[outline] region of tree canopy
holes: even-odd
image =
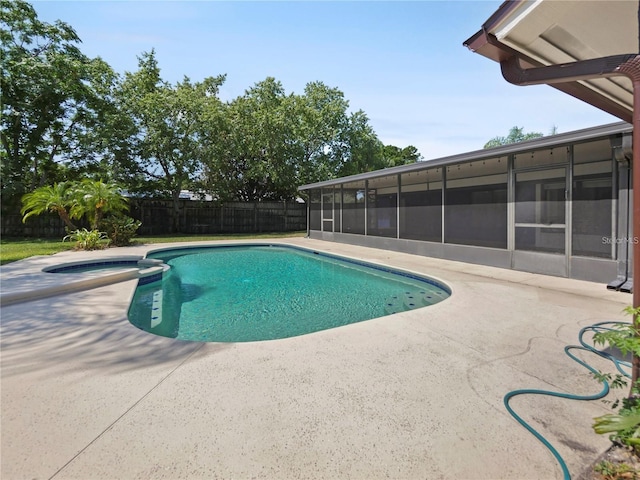
[[[41,185],[50,184],[64,177],[64,163],[77,157],[80,153],[97,152],[96,148],[88,148],[89,132],[99,120],[104,100],[103,92],[104,84],[113,81],[113,73],[108,65],[98,58],[89,60],[79,49],[80,39],[71,26],[61,21],[51,24],[40,21],[31,5],[23,1],[0,0],[0,53],[2,57],[0,84],[2,111],[0,138],[3,146],[0,167],[3,202]]]
[[[71,26],[61,21],[50,24],[39,20],[33,7],[24,0],[0,0],[1,80],[2,103],[0,168],[3,207],[17,203],[24,194],[44,185],[59,189],[63,180],[116,182],[129,194],[172,198],[177,209],[180,191],[186,189],[212,196],[215,200],[279,200],[296,198],[298,185],[414,162],[422,158],[416,148],[385,145],[379,140],[364,111],[351,111],[343,92],[320,81],[309,81],[301,94],[288,93],[277,79],[270,77],[256,83],[235,99],[222,102],[218,92],[227,76],[216,72],[199,82],[185,77],[174,85],[164,80],[154,50],[139,54],[137,71],[118,74],[100,58],[89,58],[79,49],[80,39]]]
[[[484,148],[491,148],[504,145],[516,143],[537,138],[543,137],[544,135],[538,132],[534,132],[524,133],[524,127],[513,126],[506,137],[497,136],[488,141],[484,146]],[[555,134],[555,126],[553,132]]]

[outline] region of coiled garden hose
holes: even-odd
[[[521,389],[512,391],[506,394],[504,398],[504,404],[507,410],[517,421],[540,441],[553,455],[561,467],[565,480],[571,480],[571,475],[565,462],[559,453],[548,440],[526,422],[510,407],[509,402],[514,397],[527,394],[538,395],[544,395],[575,400],[595,400],[603,398],[609,393],[610,389],[608,382],[603,379],[603,389],[599,393],[591,395],[579,395],[536,389]],[[595,347],[586,343],[583,338],[586,332],[599,332],[613,330],[612,326],[617,325],[624,325],[624,322],[604,321],[582,328],[579,333],[579,338],[580,346],[574,345],[569,345],[564,348],[565,353],[572,359],[584,367],[593,374],[600,373],[595,368],[573,355],[570,350],[580,350],[593,353],[614,363],[618,371],[625,377],[630,377],[630,374],[624,368],[631,368],[630,363],[619,359],[607,352],[596,349]]]

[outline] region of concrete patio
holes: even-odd
[[[564,346],[577,343],[580,328],[600,321],[625,319],[622,309],[631,303],[631,295],[607,290],[604,285],[299,238],[275,241],[358,258],[430,275],[447,283],[454,292],[449,299],[433,306],[290,339],[245,343],[191,343],[153,336],[130,325],[125,315],[137,280],[6,306],[1,308],[1,479],[207,479],[218,478],[313,479],[562,479],[560,467],[548,450],[510,416],[502,404],[505,393],[518,388],[536,388],[580,394],[597,393],[601,388],[585,369],[564,355]],[[611,411],[603,402],[581,402],[538,396],[517,396],[511,406],[558,449],[575,478],[610,445],[608,439],[591,431],[592,418]],[[1,267],[2,293],[71,280],[74,275],[41,273],[42,266],[89,258],[144,254],[148,250],[172,245],[161,244],[88,252],[67,252],[48,257],[36,257]],[[612,372],[614,367],[593,354],[577,354],[596,367]]]

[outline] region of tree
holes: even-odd
[[[495,137],[488,141],[484,146],[485,149],[524,141],[542,137],[545,136],[541,133],[537,132],[523,133],[523,127],[514,126],[510,129],[509,134],[505,137]]]
[[[349,125],[349,117],[347,112],[349,105],[342,92],[337,88],[331,88],[321,82],[310,82],[305,87],[303,94],[295,97],[296,110],[295,123],[295,141],[298,148],[298,158],[297,163],[298,175],[297,180],[300,185],[337,177],[348,150],[346,135]]]
[[[396,146],[390,145],[385,145],[383,148],[383,157],[386,167],[384,168],[414,163],[421,160],[423,158],[415,146],[410,145],[402,149]]]
[[[76,46],[80,41],[75,31],[65,23],[58,21],[53,25],[39,20],[33,7],[23,0],[0,0],[0,52],[2,56],[0,85],[2,109],[0,136],[2,147],[0,169],[3,202],[9,202],[39,185],[46,185],[66,177],[66,170],[59,160],[77,155],[81,144],[86,143],[90,129],[94,129],[99,118],[99,111],[102,105],[97,83],[104,82],[113,77],[110,67],[100,59],[88,59]],[[85,153],[95,150],[89,147],[84,149]]]
[[[348,122],[348,126],[342,134],[346,148],[337,176],[347,176],[377,170],[385,167],[383,153],[383,144],[378,138],[368,122],[368,118],[364,112],[360,110],[350,115]]]
[[[74,213],[79,216],[86,216],[90,223],[92,229],[98,229],[102,220],[106,214],[121,214],[128,210],[128,200],[122,195],[120,186],[113,183],[105,183],[101,181],[96,181],[88,179],[84,179],[78,184],[76,184],[74,192],[76,199]]]
[[[32,192],[23,195],[22,200],[23,205],[21,211],[23,223],[32,216],[37,216],[47,212],[56,213],[64,222],[68,229],[76,230],[77,228],[72,221],[73,218],[78,218],[74,209],[77,199],[74,188],[76,186],[70,182],[55,183],[51,186],[43,186],[36,189]]]
[[[321,82],[308,82],[302,95],[286,94],[281,83],[271,76],[247,90],[244,95],[237,98],[227,104],[222,128],[218,131],[217,142],[213,142],[214,153],[206,162],[202,185],[218,199],[249,201],[294,199],[298,195],[297,186],[352,173],[359,173],[386,167],[382,146],[363,111],[348,114],[349,103],[339,89],[329,87]]]
[[[215,141],[222,108],[218,95],[218,90],[225,80],[225,76],[209,77],[200,82],[193,82],[187,77],[173,86],[160,78],[160,71],[154,50],[139,57],[139,70],[133,73],[127,73],[116,91],[116,102],[119,109],[117,115],[122,124],[119,152],[115,157],[118,170],[117,178],[127,179],[131,190],[141,193],[166,194],[173,199],[173,229],[177,232],[178,224],[179,197],[181,190],[188,188],[201,176],[203,163],[213,154],[211,142]]]
[[[21,212],[24,222],[32,216],[36,216],[48,212],[57,213],[69,230],[78,230],[72,220],[86,217],[90,223],[92,229],[98,229],[102,220],[106,214],[118,215],[128,210],[128,202],[121,192],[121,188],[116,184],[84,179],[80,181],[71,181],[56,183],[51,186],[38,187],[32,192],[23,195]]]
[[[256,201],[263,200],[281,200],[291,198],[296,185],[295,171],[292,159],[294,155],[292,126],[295,121],[292,98],[286,95],[280,82],[270,77],[247,90],[244,95],[236,98],[227,105],[222,129],[214,146],[214,155],[207,163],[205,175],[209,191],[217,198],[224,200]]]

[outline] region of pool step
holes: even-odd
[[[429,304],[425,302],[424,295],[425,292],[403,292],[403,293],[395,295],[387,299],[385,303],[385,314],[388,315],[400,312],[407,311],[426,306]]]
[[[436,291],[427,291],[423,292],[423,296],[422,296],[425,307],[426,306],[432,305],[439,302],[443,300],[444,296],[443,292],[435,290]]]
[[[151,312],[150,328],[154,328],[162,322],[162,311],[163,293],[162,288],[153,292]]]
[[[405,292],[402,296],[403,303],[407,310],[411,310],[416,308],[420,308],[425,306],[423,295],[421,292]]]
[[[414,292],[406,291],[388,298],[385,303],[385,315],[389,315],[400,312],[407,311],[432,305],[439,302],[444,299],[445,293],[435,290],[424,289]]]

